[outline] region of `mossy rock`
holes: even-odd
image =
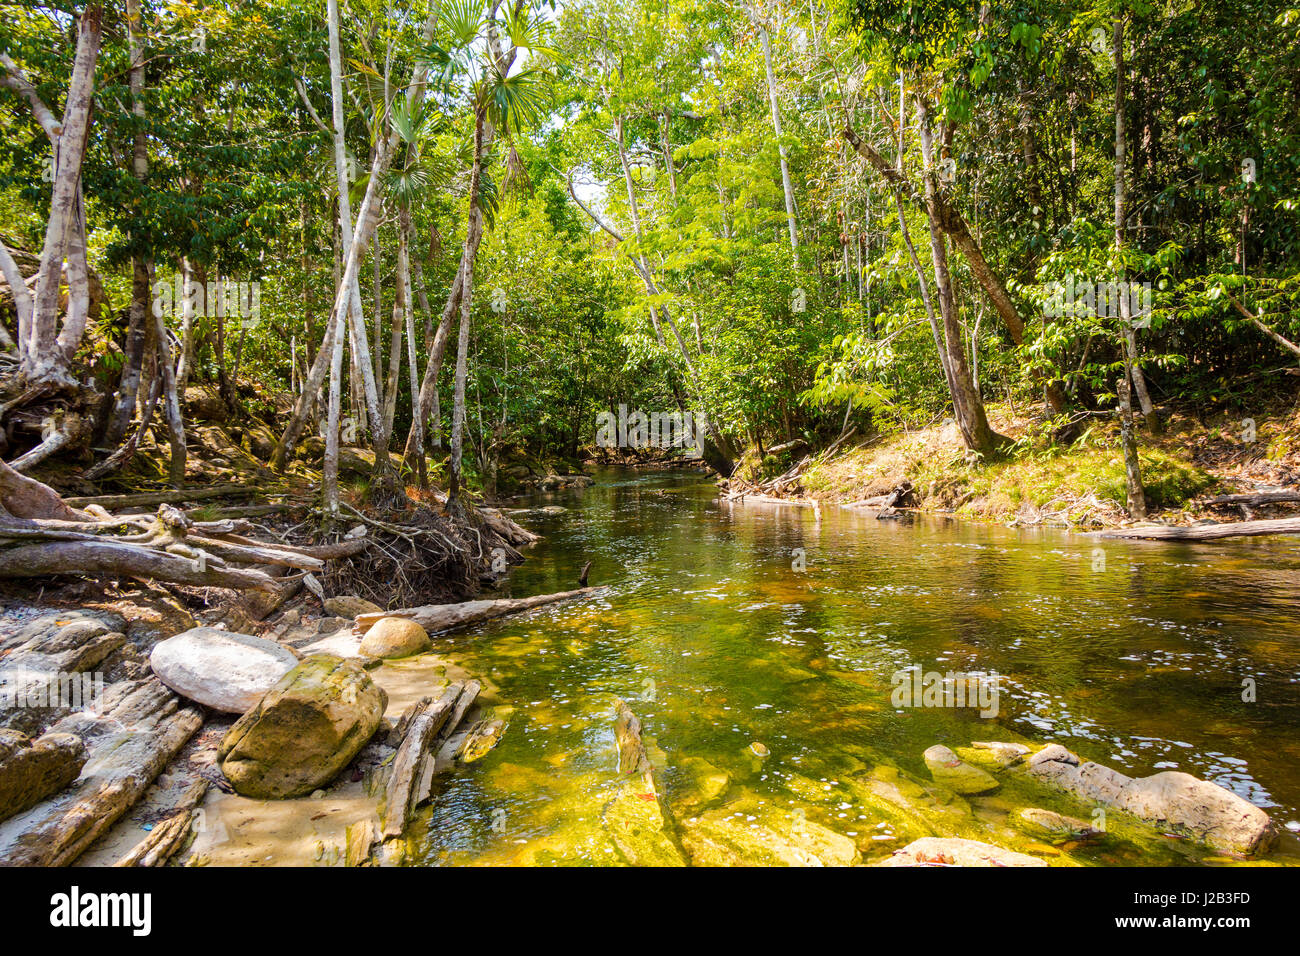
[[[696,866],[849,866],[860,861],[857,847],[852,839],[808,818],[800,811],[785,811],[750,796],[682,823],[682,844]]]
[[[286,674],[253,709],[238,720],[225,736],[217,752],[222,771],[238,793],[252,798],[275,799],[304,795],[332,781],[379,729],[388,698],[357,662],[326,654],[307,658]]]
[[[665,817],[654,790],[629,782],[603,812],[603,819],[611,840],[628,863],[635,866],[680,867],[687,865],[685,859],[666,831]]]

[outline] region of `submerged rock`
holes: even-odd
[[[936,782],[958,793],[967,795],[985,793],[996,789],[1000,783],[988,772],[963,761],[948,746],[936,745],[927,749],[923,755],[926,764]]]
[[[1008,823],[1035,839],[1051,842],[1064,842],[1074,840],[1086,840],[1098,837],[1102,834],[1087,821],[1038,808],[1022,808],[1009,815]]]
[[[1039,859],[978,841],[956,838],[925,837],[914,841],[877,865],[887,867],[934,866],[981,867],[1047,867],[1046,863]]]
[[[0,820],[28,809],[47,797],[61,790],[77,778],[87,759],[86,747],[81,738],[71,733],[49,733],[34,740],[19,731],[0,729]]]
[[[682,844],[696,866],[849,866],[859,861],[859,853],[853,839],[809,819],[800,811],[787,812],[755,800],[743,800],[682,822]]]
[[[682,770],[690,776],[689,789],[678,802],[684,807],[708,805],[723,795],[730,785],[730,776],[715,765],[700,757],[686,757],[679,762]]]
[[[368,630],[360,642],[360,655],[387,659],[402,658],[423,652],[431,646],[431,641],[427,632],[421,625],[410,619],[398,617],[386,617],[381,619]]]
[[[958,748],[958,754],[971,762],[990,770],[1004,769],[1018,764],[1033,751],[1024,744],[1008,742],[973,741],[970,748]]]
[[[665,815],[653,787],[645,788],[639,780],[625,785],[617,796],[604,810],[603,819],[610,838],[625,861],[634,866],[680,867],[686,866],[686,860],[668,835]]]
[[[299,661],[289,649],[274,642],[250,635],[208,627],[190,629],[158,643],[150,655],[150,666],[162,683],[180,695],[218,711],[242,715],[255,705]]]
[[[974,822],[970,805],[961,797],[938,785],[925,786],[896,767],[879,764],[865,777],[844,779],[841,784],[852,796],[853,800],[872,823],[883,824],[875,835],[909,841],[926,836],[953,836],[968,831]]]
[[[1131,778],[1110,768],[1080,759],[1058,743],[1043,748],[1027,761],[1024,772],[1037,782],[1087,801],[1115,807],[1152,824],[1219,849],[1251,856],[1268,850],[1278,835],[1267,813],[1224,788],[1182,772],[1166,771],[1143,778]]]
[[[356,662],[328,655],[318,655],[301,662],[282,678],[257,705],[232,726],[217,751],[222,770],[238,793],[267,800],[305,795],[333,779],[380,728],[388,697]]]

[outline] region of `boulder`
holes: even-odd
[[[275,799],[305,795],[331,781],[355,756],[380,727],[388,698],[358,663],[330,655],[308,657],[281,678],[259,703],[232,726],[217,750],[222,771],[238,793],[252,798]]]
[[[224,424],[229,418],[229,409],[215,388],[190,385],[185,390],[183,400],[187,420]]]
[[[338,596],[326,599],[323,603],[325,611],[331,616],[343,618],[355,618],[358,614],[373,613],[382,613],[384,609],[372,602],[357,596]]]
[[[218,711],[242,715],[255,705],[299,661],[289,649],[277,643],[250,635],[208,627],[190,629],[158,643],[150,654],[150,665],[159,679],[176,693]]]
[[[34,740],[15,730],[0,730],[0,820],[29,809],[47,797],[61,790],[77,778],[87,759],[86,748],[81,738],[71,733],[49,733]]]
[[[890,857],[875,865],[887,867],[937,866],[980,867],[1047,867],[1046,862],[1036,858],[977,841],[959,838],[926,837],[914,841],[896,852]]]
[[[941,745],[936,745],[927,749],[923,756],[926,764],[936,782],[959,794],[976,794],[988,792],[997,788],[1000,784],[990,773],[963,761],[948,747]]]
[[[360,644],[359,650],[361,655],[386,659],[406,657],[423,652],[431,646],[431,641],[425,629],[415,621],[399,617],[387,617],[381,619],[366,632]]]
[[[1131,778],[1110,768],[1080,759],[1060,744],[1050,744],[1027,760],[1024,772],[1034,780],[1056,790],[1069,793],[1084,801],[1117,808],[1161,828],[1196,840],[1214,848],[1252,856],[1267,851],[1278,835],[1267,813],[1242,798],[1217,785],[1182,772],[1166,771],[1142,778]]]

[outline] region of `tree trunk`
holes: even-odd
[[[1127,212],[1126,147],[1124,113],[1124,24],[1121,16],[1113,20],[1113,52],[1115,67],[1115,144],[1114,157],[1115,191],[1114,214],[1115,243],[1121,279],[1125,274],[1122,261],[1125,242],[1125,224]],[[1121,441],[1125,463],[1128,509],[1135,518],[1146,518],[1146,506],[1136,442],[1133,434],[1130,383],[1133,367],[1132,357],[1125,343],[1123,347],[1123,369],[1119,377],[1118,389]],[[1121,323],[1126,336],[1132,334],[1127,294],[1121,291],[1120,298]]]
[[[963,344],[944,237],[939,225],[937,208],[939,189],[934,170],[934,154],[930,116],[923,98],[917,93],[917,109],[918,129],[925,170],[923,176],[933,263],[943,329],[943,353],[957,422],[967,446],[986,457],[994,456],[1006,440],[990,429],[982,400],[975,387]]]
[[[482,154],[490,135],[487,131],[484,110],[481,106],[476,108],[473,161],[469,185],[470,208],[468,229],[461,264],[460,323],[458,337],[454,388],[449,480],[447,501],[448,507],[460,504],[459,498],[463,482],[463,447],[466,412],[465,400],[474,272],[474,261],[482,226],[482,217],[479,205],[479,190],[482,171]]]
[[[767,29],[764,25],[759,27],[760,36],[763,53],[772,120],[779,153],[788,228],[792,252],[796,265],[798,261],[798,240],[795,204],[786,147],[782,141],[783,132],[777,93],[777,87],[773,69],[770,39]]]
[[[409,208],[404,206],[400,214],[401,246],[399,264],[404,299],[406,303],[405,316],[408,373],[412,404],[412,424],[411,429],[417,461],[417,480],[422,491],[428,487],[423,424],[419,412],[419,380],[416,347],[414,311],[411,307],[411,278],[408,266],[410,243],[413,233]],[[427,302],[421,294],[422,306],[427,309]]]
[[[20,373],[29,384],[68,387],[76,385],[70,374],[68,349],[58,347],[58,312],[63,260],[73,230],[77,228],[81,167],[89,130],[96,66],[100,47],[103,9],[101,4],[89,4],[79,19],[77,45],[63,120],[56,144],[56,163],[50,210],[33,303],[32,318],[28,341],[20,343]],[[80,291],[69,288],[70,298]],[[77,343],[70,344],[74,352]]]

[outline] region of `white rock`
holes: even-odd
[[[157,644],[151,653],[150,662],[153,671],[164,684],[182,696],[218,711],[241,714],[251,709],[280,678],[297,664],[297,659],[288,648],[271,641],[249,635],[200,626],[178,634]]]

